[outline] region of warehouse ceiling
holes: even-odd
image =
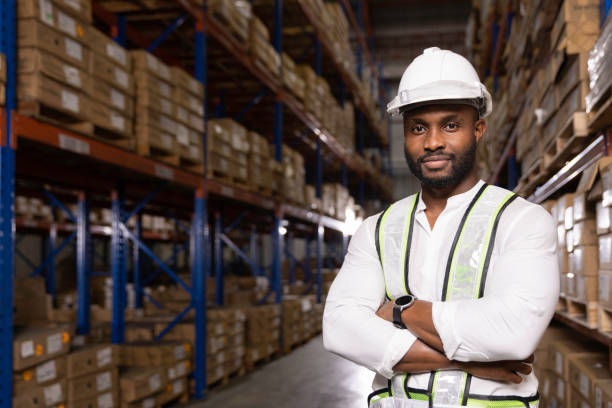
[[[382,74],[388,88],[388,92],[394,92],[405,68],[414,57],[421,53],[423,49],[432,46],[449,49],[465,55],[465,32],[471,7],[471,0],[364,0],[365,18],[364,23],[366,30],[371,29],[374,40],[374,49],[376,60],[382,62],[384,68]]]

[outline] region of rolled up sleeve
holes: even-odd
[[[499,256],[488,272],[484,297],[476,300],[465,300],[433,303],[432,314],[434,325],[442,341],[447,358],[460,361],[491,361],[524,359],[534,352],[541,337],[552,317],[559,293],[558,266],[556,256],[556,239],[554,223],[551,216],[540,206],[530,206],[512,219],[501,219],[498,239],[494,243],[499,246]]]
[[[393,324],[376,316],[376,312],[385,299],[385,284],[382,269],[378,259],[374,243],[375,226],[377,218],[375,216],[367,219],[360,227],[351,240],[346,257],[339,273],[333,283],[326,301],[323,320],[323,341],[326,349],[389,378],[393,376],[393,366],[402,359],[417,338],[409,331],[396,328]]]

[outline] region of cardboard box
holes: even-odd
[[[575,275],[576,283],[576,292],[575,297],[579,300],[585,302],[598,301],[598,276],[589,276]]]
[[[113,408],[120,407],[119,389],[118,388],[96,395],[92,395],[80,400],[70,402],[69,406],[72,408]]]
[[[25,392],[25,390],[35,387],[52,383],[64,378],[66,374],[66,356],[62,356],[50,360],[31,368],[18,373],[14,373],[13,378],[13,386],[15,394],[21,394]]]
[[[599,13],[599,2],[595,0],[565,0],[560,8],[551,31],[551,45],[557,45],[556,49],[560,49],[559,44],[564,30],[567,36],[582,35],[598,35],[600,22]],[[568,53],[574,53],[574,49],[568,49]]]
[[[130,117],[124,116],[120,111],[109,107],[100,103],[92,103],[89,110],[89,118],[92,123],[99,127],[118,134],[129,137],[133,135],[132,121]]]
[[[72,378],[97,372],[101,370],[110,369],[116,367],[119,362],[119,352],[116,346],[108,344],[102,345],[90,346],[71,352],[67,358],[67,378]]]
[[[180,87],[189,92],[196,97],[202,102],[204,94],[203,84],[197,80],[191,75],[186,72],[180,68],[176,67],[170,67],[172,82],[175,86]]]
[[[17,13],[18,19],[36,19],[42,22],[60,32],[82,43],[85,43],[87,30],[90,28],[89,24],[79,21],[72,16],[64,12],[64,9],[57,8],[57,2],[50,0],[22,0],[17,3]]]
[[[122,91],[113,87],[113,86],[104,81],[93,81],[91,89],[91,99],[104,104],[112,109],[118,110],[124,116],[130,118],[133,116],[134,112],[133,98]]]
[[[140,72],[134,77],[136,85],[137,99],[138,101],[143,93],[153,93],[162,97],[168,99],[172,100],[172,88],[173,88],[170,84],[147,72]]]
[[[17,26],[17,44],[20,49],[24,47],[30,47],[42,49],[54,55],[68,63],[73,65],[83,70],[87,70],[89,62],[89,50],[82,44],[56,31],[44,24],[35,20],[29,19],[27,20],[19,20]]]
[[[131,61],[130,54],[124,48],[117,44],[114,40],[98,30],[92,27],[88,31],[89,40],[87,42],[93,52],[104,55],[129,73],[131,70]]]
[[[197,115],[202,116],[204,115],[204,108],[202,99],[192,95],[181,87],[176,87],[176,85],[173,89],[173,102],[184,107]]]
[[[17,67],[18,75],[25,74],[32,74],[41,73],[61,83],[75,88],[85,93],[89,93],[90,87],[89,75],[83,70],[67,63],[55,56],[34,48],[20,48],[18,56],[18,63]]]
[[[70,348],[71,332],[65,327],[17,327],[14,332],[13,347],[13,367],[15,371],[20,371],[37,365],[50,359],[66,354]]]
[[[139,123],[137,123],[135,129],[136,145],[138,154],[148,156],[156,151],[160,151],[169,154],[177,153],[178,147],[176,138],[171,134],[152,126],[143,126]]]
[[[94,78],[101,79],[111,85],[121,90],[128,95],[133,96],[134,94],[134,84],[132,74],[115,63],[109,58],[102,54],[90,52],[89,72]]]
[[[605,234],[611,231],[610,230],[612,216],[612,207],[604,207],[601,201],[596,202],[596,218],[597,234]]]
[[[168,116],[169,117],[176,117],[176,113],[177,109],[176,105],[170,100],[158,94],[151,92],[142,92],[138,94],[135,100],[138,108],[148,108],[150,109]]]
[[[591,404],[585,399],[582,396],[574,387],[569,387],[570,389],[570,400],[566,401],[566,405],[570,408],[593,408]]]
[[[607,308],[612,309],[612,271],[600,269],[598,277],[598,301],[600,305]]]
[[[164,370],[160,367],[132,367],[121,371],[120,379],[121,399],[126,402],[131,402],[139,400],[159,392],[164,389],[166,382],[164,375]]]
[[[597,276],[599,267],[598,262],[598,247],[593,245],[594,246],[582,246],[574,247],[573,252],[570,256],[570,273],[579,274],[587,276]]]
[[[118,387],[118,371],[116,367],[99,372],[80,376],[67,380],[67,398],[68,402],[86,399],[94,395],[98,395],[102,393],[111,392]]]
[[[169,67],[155,56],[145,50],[132,50],[130,53],[132,59],[133,71],[139,75],[144,72],[148,72],[155,75],[160,79],[171,84],[172,79],[172,75]]]
[[[588,344],[572,339],[561,339],[550,344],[550,368],[553,373],[563,380],[569,381],[570,377],[569,365],[570,363],[570,358],[594,356],[600,355],[591,351],[593,349]]]
[[[606,380],[595,383],[595,408],[609,408],[612,404],[612,380]]]
[[[598,249],[599,257],[599,266],[601,269],[612,270],[612,234],[606,234],[608,235],[603,235],[599,237],[599,245]]]
[[[570,384],[591,406],[595,406],[595,384],[600,381],[612,379],[608,370],[609,359],[605,353],[600,355],[584,357],[573,357],[569,359]]]
[[[188,390],[188,384],[186,378],[180,378],[172,381],[169,381],[165,388],[163,392],[157,395],[155,399],[156,403],[161,406],[170,402],[184,395]]]
[[[574,246],[593,246],[598,245],[597,229],[596,220],[594,219],[589,219],[580,221],[574,223],[572,230],[572,237]]]
[[[34,323],[44,323],[47,319],[47,298],[44,278],[40,276],[32,278],[15,278],[14,283],[14,289],[13,306],[14,312],[13,323],[16,325],[28,325]]]
[[[177,363],[173,363],[166,366],[166,373],[165,373],[167,381],[171,381],[188,376],[192,371],[192,366],[190,360],[184,360],[186,361],[181,361]]]
[[[596,215],[595,210],[593,203],[588,202],[586,198],[587,194],[585,191],[581,193],[577,193],[574,197],[573,204],[573,217],[574,223],[588,219],[595,219]]]
[[[192,349],[190,343],[184,342],[171,342],[147,344],[133,344],[121,346],[121,365],[142,367],[155,366],[161,366],[187,360],[191,358]]]
[[[86,96],[82,93],[72,88],[39,74],[26,74],[18,76],[17,91],[19,101],[38,101],[52,108],[70,115],[75,118],[85,120],[89,119],[89,109],[90,105]]]
[[[66,401],[66,380],[62,380],[46,385],[29,388],[26,392],[19,395],[15,395],[13,399],[13,406],[21,408],[30,408],[55,407]]]
[[[141,107],[137,107],[136,116],[136,122],[139,126],[148,127],[152,126],[157,128],[167,133],[174,135],[177,133],[177,123],[175,120],[168,116],[155,111],[154,110]]]
[[[557,223],[565,226],[569,223],[570,225],[573,221],[573,213],[566,213],[566,208],[571,208],[573,205],[573,193],[568,193],[558,199],[557,204]],[[570,226],[565,228],[567,229],[571,228],[571,224]],[[570,216],[571,214],[571,218],[567,218]]]
[[[87,0],[46,0],[40,1],[32,0],[26,1],[18,1],[18,18],[24,18],[29,17],[38,18],[50,25],[55,25],[60,23],[56,20],[62,20],[61,23],[66,25],[65,16],[58,18],[56,8],[71,16],[80,22],[91,23],[92,19],[92,14],[91,1]]]

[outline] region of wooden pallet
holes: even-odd
[[[560,301],[565,303],[563,311],[557,312],[564,316],[587,328],[594,329],[598,327],[598,305],[596,301],[586,302],[567,297],[560,297]]]
[[[245,182],[241,180],[237,179],[231,175],[218,170],[219,169],[213,169],[209,167],[207,174],[207,178],[212,179],[239,189],[247,191],[252,191],[252,187]]]
[[[543,155],[543,166],[550,173],[562,168],[566,161],[570,159],[583,149],[589,138],[588,123],[586,112],[574,112],[563,125],[556,138],[550,141],[547,147],[545,147]]]
[[[18,109],[20,113],[26,116],[31,116],[49,124],[75,132],[89,137],[96,140],[122,148],[127,150],[134,151],[135,145],[133,138],[117,133],[96,125],[77,116],[68,113],[64,110],[61,110],[38,101],[21,101],[18,105]]]
[[[243,377],[246,373],[246,369],[244,365],[243,365],[229,372],[224,373],[221,377],[209,379],[207,382],[210,388],[221,387],[226,386],[232,380],[236,378]]]
[[[612,124],[612,84],[602,95],[592,108],[588,115],[589,122],[588,127],[591,132],[597,132]]]
[[[245,368],[247,372],[251,372],[270,362],[275,358],[279,357],[279,350],[277,349],[267,353],[263,354],[256,359],[254,359],[245,356]]]
[[[612,337],[612,308],[609,308],[598,305],[597,310],[597,319],[599,331],[607,335]]]

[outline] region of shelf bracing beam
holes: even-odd
[[[124,319],[124,312],[125,306],[124,302],[125,286],[125,239],[121,227],[121,200],[117,191],[113,191],[111,195],[112,215],[111,252],[111,274],[113,283],[112,302],[113,307],[112,310],[111,332],[112,344],[119,344],[123,343],[124,339],[125,324]]]
[[[214,244],[214,273],[216,285],[216,294],[215,299],[217,306],[222,306],[224,302],[223,295],[224,280],[223,273],[223,250],[222,233],[223,235],[221,216],[219,212],[215,212]]]
[[[80,192],[78,196],[77,210],[77,249],[76,253],[77,287],[77,334],[88,334],[90,330],[90,301],[91,287],[90,282],[91,276],[90,247],[89,242],[91,238],[90,234],[89,209],[87,198],[84,192]]]
[[[194,368],[195,390],[195,398],[200,399],[204,398],[206,391],[206,332],[207,328],[206,303],[207,290],[206,285],[207,282],[210,258],[208,252],[209,233],[207,217],[207,199],[203,191],[200,189],[196,192],[194,202],[193,233],[190,241],[191,245],[190,252],[192,256],[191,272],[192,284],[192,299],[191,303],[195,310],[195,328],[196,334],[195,339],[194,350],[195,364]]]
[[[140,310],[143,306],[143,299],[142,292],[143,294],[141,271],[142,264],[141,259],[141,250],[136,244],[133,249],[133,280],[135,299],[135,307]],[[139,240],[142,239],[142,216],[139,212],[135,216],[134,234]],[[172,253],[175,255],[175,252]]]

